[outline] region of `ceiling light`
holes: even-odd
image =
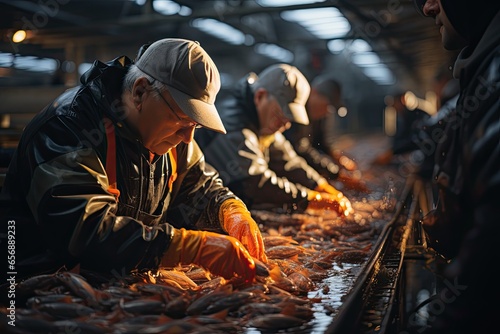
[[[287,63],[291,63],[295,57],[292,52],[277,45],[273,44],[260,43],[255,46],[254,51],[262,55],[267,56],[276,60]]]
[[[324,2],[326,0],[256,0],[256,2],[260,5],[264,7],[281,7],[293,5],[297,5],[308,4]]]
[[[25,39],[27,35],[26,31],[22,30],[19,30],[15,32],[12,37],[12,41],[15,43],[19,43],[25,40]]]
[[[301,25],[317,37],[323,39],[330,39],[342,37],[346,35],[350,31],[351,27],[348,21],[340,12],[337,8],[333,7],[323,8],[306,9],[285,11],[281,13],[281,17],[285,20],[295,22]]]
[[[348,43],[349,47],[349,50],[352,52],[368,52],[372,51],[372,48],[371,47],[365,40],[361,39],[354,39],[356,40],[352,40]]]
[[[384,64],[380,64],[377,66],[362,67],[362,70],[365,75],[378,84],[383,85],[391,85],[395,83],[396,81],[391,71]]]
[[[154,1],[153,2],[153,9],[159,13],[163,14],[164,15],[173,15],[178,13],[181,8],[181,6],[177,3],[173,1],[167,0],[156,0]]]
[[[247,39],[244,33],[237,29],[227,24],[217,20],[213,19],[206,19],[200,18],[192,21],[191,24],[194,27],[204,32],[220,39],[230,44],[236,45],[240,45],[245,44]]]
[[[12,58],[12,63],[11,67],[24,70],[36,72],[53,72],[57,69],[58,65],[58,61],[54,59],[48,58],[40,58],[32,56],[21,56],[17,55]]]
[[[331,53],[335,54],[339,54],[340,53],[345,49],[346,45],[345,41],[341,39],[335,39],[327,42],[327,47]]]
[[[181,16],[188,16],[192,14],[192,12],[191,8],[184,6],[183,6],[179,4],[174,1],[168,0],[154,0],[153,3],[153,9],[157,12],[164,15],[173,15],[177,14]],[[138,0],[135,1],[139,4]]]
[[[351,61],[358,66],[370,66],[379,64],[381,61],[379,57],[376,53],[372,52],[360,52],[358,53],[353,53],[351,56]]]

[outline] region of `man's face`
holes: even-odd
[[[435,24],[439,27],[439,31],[441,35],[443,45],[445,49],[450,50],[457,50],[461,49],[467,45],[466,40],[460,36],[450,22],[443,8],[440,0],[427,0],[424,4],[422,10],[424,15],[435,19]]]
[[[195,129],[198,125],[182,112],[168,91],[160,92],[149,87],[144,97],[141,113],[138,119],[137,127],[142,139],[143,145],[150,151],[156,154],[161,155],[166,153],[170,150],[178,145],[181,141],[185,143],[190,143],[193,139]]]
[[[259,115],[259,119],[261,124],[260,135],[270,135],[276,132],[283,132],[291,126],[290,120],[285,116],[283,111],[280,105],[276,99],[270,94],[267,92],[265,93],[256,105]]]
[[[340,102],[336,106],[332,106],[328,97],[323,95],[318,92],[313,88],[307,102],[307,108],[308,116],[311,121],[323,119],[327,115],[330,110],[337,110],[338,106]]]

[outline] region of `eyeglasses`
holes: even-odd
[[[190,121],[186,119],[182,119],[174,110],[168,101],[162,95],[160,90],[156,88],[156,91],[162,100],[166,103],[168,107],[171,111],[177,118],[179,121],[178,120],[177,124],[184,124],[181,126],[185,127],[189,127],[197,129],[202,128],[202,125],[199,124],[193,121]]]

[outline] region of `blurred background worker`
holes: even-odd
[[[78,265],[82,268],[107,273],[114,271],[119,273],[182,264],[198,264],[214,274],[230,279],[236,276],[248,282],[255,277],[254,257],[266,261],[260,230],[242,202],[224,186],[216,171],[205,163],[203,155],[193,139],[195,129],[202,126],[221,133],[226,132],[213,102],[220,88],[220,77],[217,67],[199,43],[183,39],[163,39],[141,49],[135,63],[123,56],[106,63],[97,61],[81,78],[82,85],[68,90],[36,116],[26,128],[10,166],[2,191],[10,211],[2,222],[16,221],[16,268],[19,276],[52,272],[63,267],[70,269]]]
[[[428,118],[428,114],[421,110],[417,109],[410,110],[406,105],[405,100],[405,92],[399,92],[391,96],[385,97],[386,108],[390,108],[394,111],[396,119],[395,133],[390,138],[390,147],[375,158],[373,163],[385,165],[391,163],[395,155],[399,155],[408,153],[418,149],[417,140],[419,130]]]
[[[486,332],[498,332],[497,316],[500,310],[497,268],[499,250],[496,246],[500,232],[498,221],[500,214],[500,30],[500,2],[481,0],[415,0],[418,9],[438,25],[442,43],[445,49],[461,51],[454,65],[453,74],[460,82],[460,93],[456,106],[445,119],[444,133],[438,143],[435,156],[434,179],[439,189],[439,201],[434,218],[423,221],[431,240],[436,238],[436,231],[442,231],[437,235],[446,237],[437,241],[446,244],[439,250],[450,260],[443,273],[445,288],[433,297],[440,303],[439,312],[434,312],[425,331],[420,328],[419,333],[470,333],[479,331]]]
[[[335,137],[334,128],[327,118],[343,106],[342,99],[342,89],[340,83],[331,78],[318,76],[311,82],[311,92],[306,104],[306,109],[310,123],[307,125],[295,123],[289,129],[284,132],[285,137],[292,143],[296,152],[305,159],[307,163],[325,178],[331,182],[335,180],[340,181],[340,185],[347,189],[353,189],[365,191],[367,187],[360,181],[361,173],[354,173],[334,159],[334,155],[340,158],[338,154],[327,141],[326,137]],[[355,168],[351,165],[349,169]]]
[[[295,152],[291,143],[285,139],[283,132],[290,127],[291,123],[309,124],[305,104],[310,94],[310,86],[306,78],[296,67],[285,64],[276,64],[268,67],[258,75],[251,73],[244,77],[234,89],[231,96],[219,107],[221,118],[228,133],[224,136],[204,131],[197,133],[196,138],[206,157],[207,161],[219,171],[226,185],[240,197],[250,207],[282,208],[291,211],[326,209],[334,210],[342,214],[349,214],[352,210],[349,200],[316,171],[302,158]]]

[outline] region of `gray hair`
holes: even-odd
[[[124,79],[123,84],[123,91],[131,91],[136,80],[142,77],[146,78],[151,85],[156,95],[159,90],[160,93],[168,89],[164,84],[147,74],[142,71],[135,65],[131,65]]]

